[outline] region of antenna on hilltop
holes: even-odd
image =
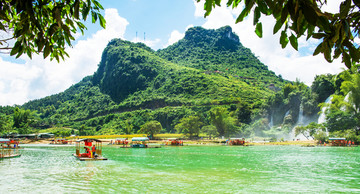
[[[144,43],[145,41],[145,31],[144,33]]]

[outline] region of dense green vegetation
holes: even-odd
[[[280,126],[278,129],[285,131],[292,129],[295,122],[298,126],[294,130],[295,134],[302,134],[307,138],[313,138],[322,142],[326,141],[330,137],[344,137],[348,140],[358,143],[360,142],[360,116],[359,112],[360,96],[359,92],[360,84],[360,76],[357,64],[353,64],[351,69],[345,70],[340,74],[335,76],[329,74],[316,76],[311,88],[306,88],[300,89],[301,84],[297,83],[293,85],[286,84],[282,91],[277,93],[269,99],[268,104],[271,106],[267,109],[274,115],[271,116],[273,125]],[[324,123],[317,123],[317,120],[310,118],[318,118],[310,115],[317,113],[325,114]],[[276,130],[266,129],[266,122],[262,126],[264,132],[272,135],[276,135]],[[302,113],[303,118],[307,116],[307,122],[299,123],[299,115],[293,113]],[[296,110],[292,107],[295,104],[299,104],[302,111]],[[288,111],[285,117],[275,115],[283,115],[286,110]],[[324,103],[325,99],[330,99],[328,103]]]
[[[316,77],[311,88],[298,81],[292,83],[284,80],[267,69],[249,50],[241,45],[237,36],[231,32],[231,27],[224,27],[217,30],[206,30],[200,27],[190,28],[186,34],[185,38],[165,49],[156,52],[145,45],[140,43],[133,43],[117,39],[110,41],[103,53],[98,70],[91,76],[86,77],[81,81],[63,92],[40,99],[31,101],[19,107],[0,107],[0,125],[1,133],[31,133],[50,132],[60,135],[125,134],[146,133],[152,136],[157,133],[182,133],[187,135],[191,138],[196,138],[202,133],[210,137],[223,136],[227,137],[236,136],[252,136],[275,137],[281,134],[286,134],[298,123],[301,116],[306,116],[312,121],[316,121],[320,110],[318,104],[323,102],[327,97],[335,92],[340,95],[348,93],[344,85],[347,76],[320,75]],[[307,134],[311,128],[311,137],[318,137],[318,130],[313,126],[300,128],[299,133]],[[329,123],[328,127],[333,128],[330,114],[328,118]],[[351,113],[341,112],[333,115],[341,114],[345,117]]]
[[[351,69],[341,72],[337,78],[342,80],[339,90],[336,90],[334,95],[332,95],[331,103],[327,104],[323,104],[322,103],[323,107],[327,107],[326,112],[326,121],[325,126],[332,135],[336,136],[340,136],[347,137],[347,139],[357,142],[360,142],[360,88],[360,82],[359,65],[353,65]]]
[[[162,50],[158,51],[159,55],[172,62],[186,66],[202,70],[208,74],[220,74],[226,77],[234,77],[253,86],[262,86],[264,89],[271,84],[278,87],[282,86],[283,82],[282,78],[277,76],[258,60],[256,56],[252,53],[250,49],[243,47],[237,35],[233,33],[231,27],[226,26],[215,30],[209,30],[199,27],[190,28],[186,33],[184,38],[176,43]]]
[[[234,8],[243,8],[236,20],[236,23],[241,22],[253,12],[253,25],[256,25],[255,32],[259,37],[262,37],[262,23],[260,19],[261,15],[268,16],[272,15],[275,20],[273,31],[274,34],[281,31],[280,42],[283,49],[290,43],[294,49],[298,50],[298,39],[303,36],[310,38],[318,39],[320,43],[314,50],[313,56],[322,53],[325,59],[330,63],[341,55],[344,64],[349,68],[354,64],[360,62],[360,52],[358,43],[355,41],[359,34],[360,16],[358,11],[360,7],[359,1],[353,0],[344,0],[340,1],[338,9],[322,9],[329,1],[318,0],[304,1],[284,0],[280,1],[276,0],[258,1],[227,0],[226,6]],[[211,14],[212,9],[221,5],[221,0],[204,0],[205,17]]]
[[[250,124],[252,111],[260,109],[263,102],[286,82],[272,72],[268,71],[266,66],[259,62],[249,49],[242,47],[236,35],[232,33],[230,27],[225,27],[218,30],[207,30],[197,27],[189,30],[181,44],[176,44],[166,49],[156,52],[145,45],[140,43],[133,43],[117,39],[110,41],[103,53],[98,69],[93,76],[88,76],[62,93],[31,101],[20,107],[32,111],[37,119],[31,124],[33,129],[44,129],[54,127],[64,127],[75,128],[74,132],[82,134],[123,134],[138,133],[144,124],[151,121],[159,121],[162,126],[161,132],[189,131],[189,129],[174,129],[185,118],[191,118],[195,116],[205,125],[211,125],[212,121],[210,111],[217,107],[223,107],[228,117],[236,121],[231,133],[224,133],[222,128],[217,127],[220,135],[228,135],[240,133],[241,123]],[[254,79],[257,72],[262,74],[261,79]],[[166,57],[171,54],[178,60],[171,60]],[[13,130],[19,132],[18,126],[13,126]],[[199,134],[200,124],[197,130],[195,136]],[[188,56],[187,51],[194,51]],[[185,47],[186,51],[180,52]],[[12,112],[5,115],[12,115]],[[199,65],[195,65],[198,60]]]
[[[38,54],[42,53],[44,58],[50,56],[50,60],[55,59],[58,61],[69,55],[65,51],[66,47],[72,45],[71,41],[75,40],[74,34],[79,31],[83,32],[86,28],[83,22],[90,18],[94,24],[99,18],[100,26],[105,28],[106,22],[104,18],[100,13],[103,8],[101,4],[97,0],[88,1],[68,0],[64,1],[60,0],[46,1],[34,1],[12,0],[0,1],[0,30],[3,35],[0,39],[0,50],[9,50],[11,55],[15,55],[17,58],[26,53],[31,58],[34,53]]]

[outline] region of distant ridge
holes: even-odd
[[[160,108],[163,114],[171,114],[166,112],[171,111],[169,107],[177,107],[175,112],[173,117],[164,116],[157,119],[169,130],[173,130],[173,123],[188,113],[176,111],[185,105],[189,111],[202,113],[214,106],[233,105],[244,102],[254,109],[258,108],[264,99],[274,93],[273,88],[280,87],[285,84],[284,80],[277,76],[258,60],[250,50],[242,46],[237,35],[233,33],[231,28],[227,26],[216,30],[209,30],[199,27],[190,28],[183,39],[165,49],[155,51],[141,43],[134,43],[118,39],[111,40],[103,52],[97,71],[63,92],[40,99],[31,101],[23,105],[24,108],[36,110],[44,121],[44,126],[60,125],[78,128],[83,124],[96,131],[108,129],[109,127],[120,128],[123,124],[114,125],[120,117],[125,119],[134,114],[144,114],[149,110],[152,115]],[[137,130],[140,124],[134,124]]]

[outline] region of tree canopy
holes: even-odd
[[[197,136],[199,135],[200,129],[203,125],[203,124],[198,116],[188,116],[190,117],[185,117],[181,119],[179,123],[175,126],[175,128],[179,133],[188,134],[189,134],[190,138],[191,139],[194,133],[196,137]]]
[[[72,46],[71,41],[75,40],[74,35],[78,30],[82,32],[87,27],[81,22],[87,20],[89,14],[91,14],[93,24],[99,19],[101,27],[105,28],[106,21],[100,13],[103,8],[101,4],[96,0],[22,0],[5,0],[0,2],[0,29],[7,37],[1,37],[0,42],[0,51],[10,51],[10,55],[18,57],[25,53],[31,58],[33,53],[43,53],[43,57],[46,58],[50,55],[51,60],[55,58],[58,61],[68,55],[65,50],[66,45]],[[14,46],[10,43],[15,40]]]
[[[327,4],[327,0],[302,0],[304,1],[290,0],[227,0],[227,6],[234,8],[244,6],[235,23],[242,22],[252,11],[254,16],[253,23],[256,27],[255,32],[259,37],[262,37],[262,24],[259,18],[263,15],[268,16],[272,15],[276,21],[272,32],[275,34],[281,30],[280,43],[284,49],[289,42],[298,51],[298,39],[305,35],[307,40],[311,38],[319,39],[320,43],[314,51],[313,56],[322,53],[327,61],[331,62],[341,55],[343,62],[349,69],[354,62],[359,62],[360,56],[359,46],[355,42],[355,37],[359,37],[360,15],[359,9],[360,3],[358,0],[343,0],[339,7],[339,11],[335,13],[330,13],[320,9]],[[209,15],[214,7],[221,5],[221,0],[205,0],[204,7],[205,13],[205,17]],[[199,3],[201,0],[197,0]]]
[[[157,121],[153,121],[155,120],[151,121],[150,121],[141,126],[140,132],[147,133],[145,134],[151,135],[152,138],[154,134],[158,134],[161,131],[162,127],[161,123]]]

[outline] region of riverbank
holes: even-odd
[[[257,141],[251,142],[253,141],[248,141],[247,140],[246,145],[252,146],[265,145],[288,145],[309,146],[313,146],[317,145],[317,142],[313,140],[307,140],[305,141],[287,141],[277,142],[261,141]],[[225,142],[225,140],[183,140],[185,146],[186,145],[223,145]],[[49,144],[53,142],[52,139],[43,139],[39,140],[20,140],[21,144]],[[103,145],[111,144],[110,143],[115,141],[115,139],[99,139],[103,142]],[[163,144],[165,140],[150,140],[150,142],[148,143],[155,144]],[[78,139],[70,139],[68,143],[72,144]]]
[[[177,191],[185,194],[190,193],[248,193],[359,193],[359,173],[358,168],[359,148],[322,147],[318,146],[310,148],[298,146],[247,146],[249,147],[194,145],[190,146],[153,149],[121,149],[117,146],[103,146],[103,154],[109,161],[81,162],[73,156],[75,149],[74,145],[68,146],[44,146],[30,145],[21,151],[22,157],[4,160],[0,166],[0,171],[4,177],[12,177],[2,179],[1,190],[13,193],[29,193],[29,187],[32,193],[46,193],[46,191],[55,191],[55,193],[169,193]]]

